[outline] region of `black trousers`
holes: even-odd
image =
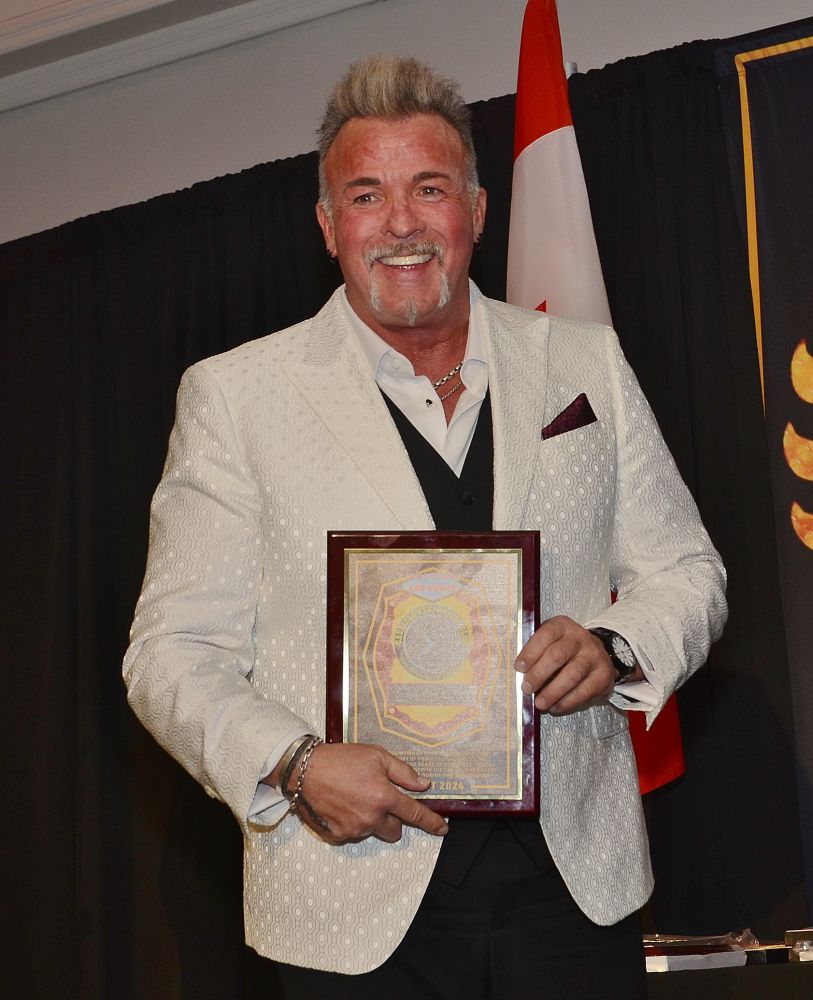
[[[552,862],[541,872],[538,856],[533,862],[506,825],[498,824],[460,885],[433,878],[415,918],[401,944],[383,965],[367,974],[352,976],[262,962],[267,971],[267,988],[256,993],[270,1000],[472,1000],[512,1000],[517,996],[539,1000],[645,1000],[646,978],[639,917],[636,913],[609,928],[594,925],[575,904]]]

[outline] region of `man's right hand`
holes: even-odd
[[[401,838],[403,824],[414,826],[434,835],[444,835],[449,827],[442,817],[401,790],[416,792],[426,791],[431,781],[419,777],[412,767],[374,744],[319,744],[313,752],[305,774],[298,816],[321,837],[332,844],[342,844],[374,836],[386,842],[395,842]],[[291,784],[296,783],[296,773]]]

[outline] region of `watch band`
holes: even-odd
[[[624,637],[609,629],[601,627],[596,627],[588,630],[601,641],[617,673],[617,683],[622,683],[635,673],[637,662],[634,652],[628,641]]]

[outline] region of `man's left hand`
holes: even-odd
[[[600,640],[569,617],[556,616],[543,623],[521,650],[515,664],[515,669],[525,675],[522,684],[523,693],[534,693],[536,707],[541,711],[556,715],[568,714],[596,705],[606,703],[613,691],[617,676],[617,672]]]

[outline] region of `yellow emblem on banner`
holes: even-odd
[[[416,574],[386,582],[381,586],[365,643],[362,659],[382,728],[424,745],[435,745],[452,740],[480,724],[502,664],[502,656],[485,588],[475,581],[431,567]]]

